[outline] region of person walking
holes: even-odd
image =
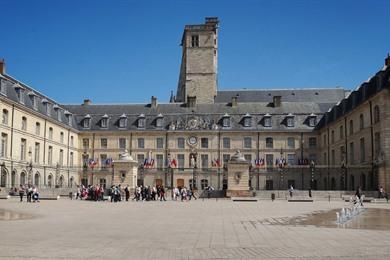
[[[20,201],[21,202],[23,202],[23,198],[25,191],[25,189],[23,185],[20,185],[19,191]]]
[[[289,192],[290,197],[292,198],[293,197],[293,193],[294,189],[292,185],[290,185]]]
[[[128,201],[130,197],[130,190],[128,184],[125,188],[125,193],[126,201]]]
[[[160,189],[160,201],[164,200],[165,201],[166,201],[165,194],[165,190],[163,186],[161,186]]]
[[[362,190],[360,186],[358,186],[356,191],[355,196],[359,199],[361,206],[363,206],[363,202],[361,198],[362,194]]]

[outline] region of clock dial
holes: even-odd
[[[188,141],[190,145],[195,145],[197,142],[197,138],[195,136],[191,136],[191,138],[190,136]]]

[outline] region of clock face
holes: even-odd
[[[192,137],[189,137],[188,141],[190,145],[195,145],[197,142],[197,138],[194,136],[190,136]]]

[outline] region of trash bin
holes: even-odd
[[[272,193],[271,196],[271,200],[274,201],[275,199],[275,193]]]

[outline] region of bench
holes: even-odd
[[[257,202],[258,200],[257,198],[253,197],[231,197],[231,200],[234,202]]]

